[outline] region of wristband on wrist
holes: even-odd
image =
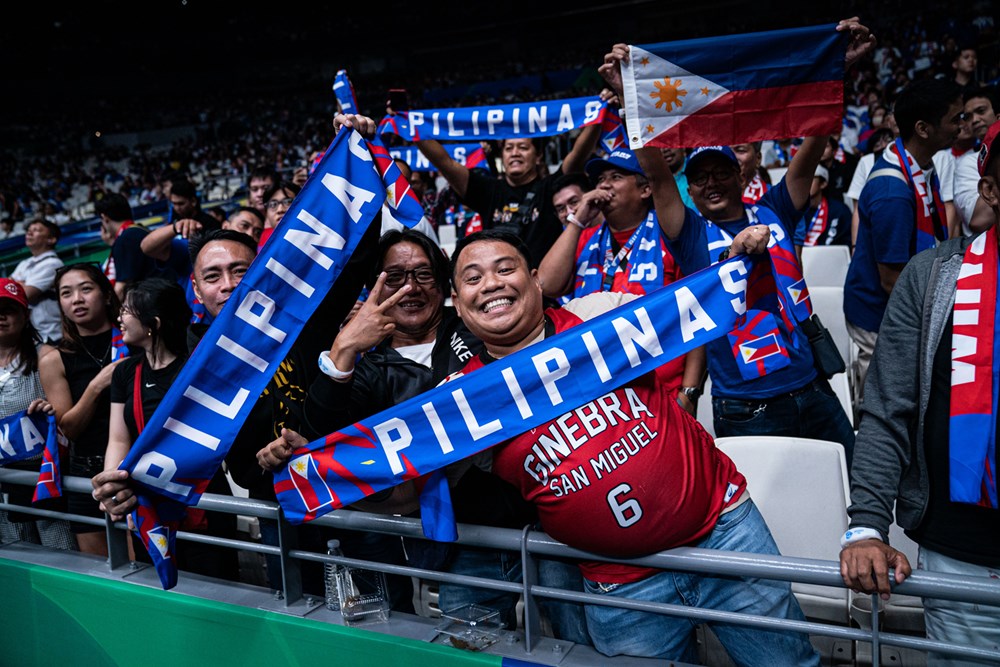
[[[173,231],[175,235],[175,236],[179,234],[179,232],[176,225],[177,225],[176,221],[173,221],[172,224]]]
[[[567,215],[567,222],[581,229],[586,229],[585,225],[575,217],[575,216],[572,212]]]
[[[842,549],[852,543],[869,539],[875,539],[885,542],[880,532],[872,528],[865,527],[849,528],[841,538],[840,542]]]
[[[331,359],[328,351],[324,351],[319,354],[318,363],[320,370],[326,375],[337,381],[343,382],[351,378],[353,374],[353,370],[346,372],[339,370]]]

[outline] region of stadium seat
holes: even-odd
[[[803,276],[811,291],[815,287],[844,287],[848,268],[851,258],[849,247],[841,245],[832,245],[830,246],[806,246],[802,248],[802,260]]]
[[[782,555],[835,561],[839,560],[840,547],[839,538],[847,530],[848,520],[846,509],[849,492],[844,448],[838,443],[812,439],[771,436],[720,437],[716,441],[717,447],[730,457],[746,478],[750,494],[766,521]],[[848,625],[850,621],[850,592],[845,588],[793,583],[792,588],[806,616],[814,619]]]
[[[847,330],[846,320],[843,309],[843,286],[813,286],[809,283],[809,294],[814,312],[830,332],[845,362],[849,360],[851,355],[850,348],[851,340]]]

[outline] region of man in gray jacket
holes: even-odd
[[[868,377],[852,471],[850,528],[842,539],[841,572],[846,585],[857,591],[890,596],[889,568],[899,584],[912,572],[906,556],[886,543],[895,501],[897,522],[919,546],[919,569],[996,579],[1000,576],[1000,515],[996,492],[997,392],[990,379],[997,374],[1000,355],[992,355],[995,323],[977,315],[995,312],[998,232],[993,229],[976,238],[960,237],[918,254],[905,266],[888,303]],[[956,645],[997,649],[1000,644],[1000,608],[928,598],[923,599],[928,638]],[[1000,124],[986,136],[979,159],[979,194],[995,211],[1000,212]],[[964,456],[969,443],[981,447],[977,455]],[[972,472],[972,484],[962,489],[962,474]],[[899,359],[916,359],[916,364],[900,364]],[[940,664],[932,653],[929,664]],[[952,429],[958,437],[950,441]]]

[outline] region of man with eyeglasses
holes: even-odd
[[[858,373],[862,389],[887,302],[902,269],[917,252],[933,247],[947,237],[947,218],[933,159],[936,152],[951,146],[958,137],[963,116],[963,106],[960,90],[955,82],[933,79],[917,81],[907,86],[898,96],[892,109],[900,134],[875,163],[858,200],[858,228],[856,246],[845,283],[844,308],[849,334],[859,347]]]
[[[258,249],[263,248],[270,236],[301,190],[299,186],[293,182],[282,180],[267,189],[263,197],[265,212],[265,227],[258,242]]]
[[[725,258],[736,236],[789,246],[797,223],[809,201],[813,177],[827,143],[828,136],[806,137],[790,164],[783,181],[769,189],[754,205],[744,205],[740,162],[730,146],[704,146],[692,151],[685,168],[689,192],[695,208],[685,207],[673,174],[658,147],[643,147],[635,153],[650,184],[657,217],[668,246],[683,273],[688,276]],[[715,433],[718,437],[760,435],[803,437],[840,442],[850,463],[854,444],[853,426],[826,380],[818,375],[809,341],[799,326],[792,329],[793,344],[787,345],[789,364],[748,380],[737,358],[742,348],[725,337],[706,344],[708,368],[713,385],[712,400]],[[852,19],[839,22],[838,30],[850,31],[851,41],[846,54],[847,67],[873,47],[874,41],[867,28]],[[598,70],[613,90],[622,95],[620,63],[629,59],[629,46],[617,43]],[[748,331],[737,334],[761,335]]]

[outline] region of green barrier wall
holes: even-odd
[[[189,597],[135,585],[82,575],[47,567],[0,559],[0,666],[20,667],[64,665],[109,667],[156,666],[184,667],[195,665],[288,667],[302,665],[341,667],[382,666],[442,667],[480,665],[499,667],[503,659],[498,656],[462,652],[447,647],[260,610]]]

